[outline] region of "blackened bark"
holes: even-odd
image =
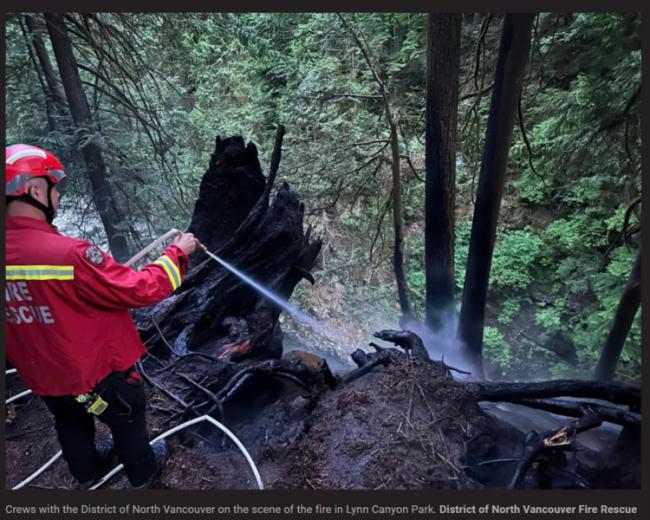
[[[254,143],[250,141],[246,147],[242,138],[237,136],[224,139],[217,137],[214,152],[211,157],[210,164],[201,181],[199,191],[188,232],[192,232],[211,252],[219,251],[233,236],[262,194],[265,186],[265,179],[258,160],[258,152]],[[201,259],[205,259],[205,255],[195,255]]]
[[[520,401],[511,401],[513,402],[533,408],[544,410],[559,415],[578,417],[584,415],[585,406],[601,417],[606,421],[626,426],[640,426],[641,422],[641,415],[622,408],[590,402],[558,399],[524,399]]]
[[[562,380],[549,381],[532,383],[511,382],[486,382],[482,383],[476,382],[463,384],[468,392],[473,394],[477,401],[496,401],[517,402],[523,399],[531,399],[550,398],[566,396],[607,400],[614,403],[628,405],[638,409],[640,405],[640,387],[592,381]]]
[[[70,39],[61,14],[57,13],[44,13],[46,22],[68,103],[75,125],[81,129],[92,132],[94,128],[92,117],[82,85],[76,60],[74,56]],[[104,162],[101,147],[90,137],[81,148],[82,153],[87,166],[88,175],[93,191],[93,200],[99,214],[107,236],[112,255],[119,261],[124,261],[130,256],[125,235],[118,228],[122,216],[115,205],[111,187],[106,178],[106,167]]]
[[[589,411],[580,417],[569,422],[562,428],[558,430],[547,431],[540,437],[535,431],[531,432],[525,439],[523,456],[516,469],[509,485],[507,489],[515,489],[519,487],[531,465],[537,457],[544,451],[555,449],[563,449],[571,445],[573,438],[580,433],[597,427],[602,424],[602,418],[597,414]],[[557,445],[553,440],[559,438]]]
[[[425,159],[426,172],[425,195],[425,260],[426,282],[426,323],[434,331],[440,328],[446,316],[452,311],[454,302],[454,238],[455,220],[454,215],[456,148],[461,22],[461,14],[428,14],[427,71],[427,108]]]
[[[473,221],[459,324],[459,336],[476,372],[482,375],[482,347],[487,293],[497,222],[514,122],[527,62],[534,14],[506,14],[502,33],[488,120]]]
[[[265,178],[261,173],[256,146],[237,136],[217,140],[215,150],[201,184],[201,204],[197,203],[192,230],[201,240],[210,240],[217,255],[284,300],[289,299],[296,285],[314,265],[321,246],[321,239],[313,239],[309,229],[305,232],[303,228],[304,207],[286,184],[281,186],[272,202],[268,199],[271,190],[265,191]],[[166,300],[152,307],[133,311],[136,324],[149,349],[164,355],[166,342],[176,354],[197,351],[220,356],[224,359],[281,357],[282,351],[282,333],[278,319],[282,309],[261,295],[247,283],[211,259],[207,259],[191,269],[180,288]],[[265,201],[259,201],[259,193],[264,193]],[[218,229],[221,225],[227,226],[228,232]],[[249,196],[254,191],[258,197]]]
[[[617,309],[611,329],[603,347],[594,375],[597,380],[604,381],[611,381],[614,375],[615,369],[627,337],[641,302],[641,249],[639,249],[635,262]]]
[[[409,352],[412,359],[420,362],[425,361],[429,361],[430,357],[422,340],[418,335],[408,330],[382,330],[374,333],[374,336],[385,341],[389,341],[399,346],[407,352]]]

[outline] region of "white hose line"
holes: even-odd
[[[259,489],[264,489],[260,474],[250,455],[244,446],[234,434],[218,421],[208,415],[204,415],[176,426],[153,439],[149,444],[152,444],[157,441],[165,438],[180,430],[192,425],[206,420],[221,429],[238,447],[242,452],[252,470],[258,485]],[[62,451],[58,451],[48,462],[13,488],[11,490],[17,490],[27,485],[46,470],[62,456]],[[90,490],[95,490],[111,478],[123,468],[123,464],[119,464],[97,482]]]
[[[151,445],[157,441],[165,438],[175,433],[180,430],[192,425],[206,420],[224,432],[237,446],[243,454],[252,470],[260,490],[264,489],[261,477],[258,470],[249,453],[236,436],[227,428],[221,423],[209,415],[205,415],[187,421],[155,437],[149,444]],[[103,477],[94,485],[89,490],[97,489],[123,468],[123,464],[119,464]]]
[[[31,475],[17,485],[12,488],[12,490],[16,490],[21,488],[28,484],[37,477],[41,474],[59,459],[62,455],[62,451],[60,449],[48,462]]]
[[[6,404],[8,404],[23,397],[32,393],[32,391],[30,390],[26,390],[22,392],[11,397],[6,400]]]
[[[9,369],[5,371],[6,375],[17,373],[17,369],[13,368],[15,369]]]

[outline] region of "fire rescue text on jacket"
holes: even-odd
[[[6,304],[6,308],[5,313],[7,322],[11,324],[29,324],[33,323],[52,324],[56,322],[48,305],[38,305],[34,303],[26,282],[22,281],[11,282],[7,281],[5,290]]]

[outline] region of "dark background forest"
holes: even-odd
[[[425,196],[427,172],[427,77],[444,84],[426,64],[433,54],[427,47],[428,16],[416,13],[344,14],[101,14],[49,15],[9,15],[6,24],[6,143],[29,143],[52,150],[62,161],[70,178],[57,224],[64,232],[103,244],[118,258],[125,259],[170,228],[187,229],[216,136],[240,135],[257,145],[264,172],[268,172],[277,124],[287,127],[278,181],[287,181],[304,202],[306,220],[324,240],[314,287],[299,284],[292,300],[346,338],[331,344],[297,324],[282,324],[293,332],[284,348],[309,345],[339,358],[365,343],[372,331],[397,323],[408,297],[409,313],[423,321],[427,303],[427,266],[425,260]],[[532,20],[529,49],[507,159],[487,293],[482,341],[486,376],[497,379],[591,378],[640,249],[641,150],[640,145],[640,17],[636,14],[594,13],[539,13]],[[447,105],[456,119],[451,292],[456,309],[438,329],[438,340],[452,350],[465,280],[469,246],[504,16],[496,14],[461,15],[456,86],[448,92],[459,106]],[[638,313],[622,350],[615,377],[622,382],[640,381],[641,336]],[[394,261],[396,213],[401,221],[405,290],[398,300]]]

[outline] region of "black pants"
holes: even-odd
[[[127,379],[128,372],[113,372],[99,383],[95,390],[108,404],[106,410],[96,417],[111,429],[114,445],[119,461],[124,465],[127,476],[132,486],[140,486],[156,471],[156,461],[149,442],[145,419],[145,396],[142,380]],[[82,404],[78,403],[73,396],[44,397],[44,401],[55,418],[55,425],[64,458],[68,464],[71,473],[80,482],[85,483],[96,478],[102,469],[100,460],[95,447],[94,438],[95,432],[94,415],[87,412]]]

